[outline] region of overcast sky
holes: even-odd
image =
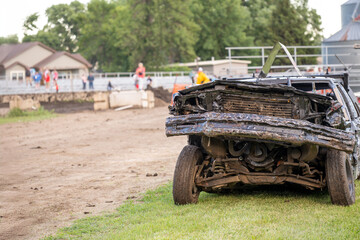
[[[17,34],[20,40],[23,38],[23,30],[22,26],[26,17],[33,13],[37,12],[40,14],[40,18],[38,22],[38,27],[42,28],[46,24],[45,10],[49,7],[55,4],[72,2],[72,0],[3,0],[1,4],[0,13],[0,36],[7,36],[13,34]],[[309,6],[317,10],[322,19],[323,35],[327,38],[341,29],[341,4],[347,2],[347,0],[309,0]],[[78,0],[83,3],[87,3],[91,0]]]

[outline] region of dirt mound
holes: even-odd
[[[154,94],[156,98],[160,99],[165,102],[169,104],[171,103],[171,93],[167,90],[162,87],[155,88],[149,87],[148,90],[151,90]]]
[[[41,106],[42,106],[47,110],[54,110],[55,113],[72,113],[85,111],[94,110],[94,104],[93,102],[79,101],[62,101],[60,102],[41,102]]]

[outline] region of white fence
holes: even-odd
[[[135,90],[134,78],[128,76],[126,77],[108,74],[94,74],[95,78],[94,83],[94,91],[102,91],[107,90],[107,86],[109,81],[111,81],[111,83],[116,89],[125,90]],[[2,79],[4,80],[0,80],[0,95],[14,94],[37,93],[50,92],[55,92],[55,88],[51,81],[51,87],[48,91],[43,85],[38,89],[36,89],[33,83],[32,86],[26,85],[26,81],[13,81]],[[174,84],[174,83],[185,84],[192,84],[191,80],[189,76],[184,74],[182,76],[178,74],[179,76],[167,74],[169,76],[156,76],[152,77],[152,87],[162,87],[166,89],[172,89]],[[73,76],[74,78],[69,79],[59,78],[58,82],[59,88],[59,92],[73,92],[84,91],[82,81],[79,76]],[[89,91],[89,86],[87,83],[86,91]]]

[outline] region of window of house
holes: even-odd
[[[12,81],[22,81],[24,80],[25,72],[23,71],[11,71],[10,73],[10,77]]]
[[[24,78],[23,72],[19,72],[18,75],[18,80],[22,81]]]
[[[11,76],[11,80],[17,80],[17,73],[12,72]]]

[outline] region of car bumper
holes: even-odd
[[[353,152],[355,142],[355,138],[353,133],[321,125],[311,123],[304,120],[300,120],[265,116],[254,114],[232,113],[223,113],[207,112],[207,113],[176,116],[168,117],[166,123],[166,136],[191,135],[199,135],[211,137],[219,137],[227,139],[246,139],[258,141],[267,141],[287,145],[293,145],[298,146],[306,143],[315,144],[320,146],[348,152]]]

